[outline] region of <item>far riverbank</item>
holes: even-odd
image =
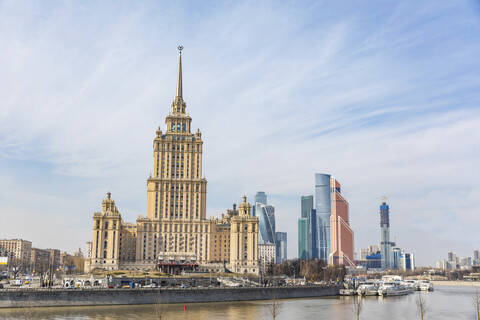
[[[474,287],[480,287],[480,282],[464,281],[429,281],[435,286],[455,286]]]

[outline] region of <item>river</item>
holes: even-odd
[[[469,287],[447,286],[436,286],[434,292],[416,292],[407,296],[391,297],[369,297],[363,298],[363,309],[359,319],[368,319],[411,320],[420,318],[416,304],[416,299],[419,294],[423,294],[427,302],[427,310],[424,319],[433,319],[437,320],[448,319],[476,319],[476,312],[472,300],[475,288]],[[157,307],[152,305],[134,305],[130,306],[76,307],[22,309],[0,309],[0,319],[17,319],[23,317],[28,313],[36,319],[136,319],[155,319]],[[166,319],[222,320],[255,319],[271,319],[270,307],[273,301],[248,301],[244,302],[206,303],[187,304],[184,311],[184,304],[173,304],[161,306],[165,311]],[[329,298],[313,298],[282,300],[276,301],[282,306],[276,320],[304,319],[331,319],[340,320],[355,319],[353,312],[352,297],[333,297]]]

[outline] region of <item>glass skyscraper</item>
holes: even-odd
[[[303,225],[299,222],[298,226],[299,248],[299,259],[306,259],[311,257],[311,231],[310,222],[311,212],[313,208],[313,195],[306,196],[301,196],[301,219],[306,219],[306,225],[304,229]],[[305,247],[300,247],[300,239],[305,239]]]
[[[298,255],[299,259],[306,259],[309,257],[308,250],[309,252],[308,243],[309,243],[308,238],[309,240],[308,231],[308,219],[306,218],[299,218],[298,221]]]
[[[259,244],[275,244],[275,211],[273,206],[264,204],[257,202],[255,205],[255,215],[259,217]]]
[[[255,196],[255,203],[267,204],[267,197],[266,193],[262,191],[258,191]]]
[[[287,233],[285,232],[276,232],[276,264],[284,262],[287,258]]]
[[[330,228],[331,206],[330,189],[330,180],[331,176],[328,174],[323,174],[315,173],[315,205],[317,221],[316,230],[317,228],[318,257],[328,263],[328,260],[330,252],[330,239],[331,235]],[[312,221],[310,221],[311,225]]]

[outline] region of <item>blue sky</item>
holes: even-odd
[[[432,265],[452,250],[463,257],[480,248],[478,232],[480,205],[480,148],[480,6],[477,1],[359,1],[345,2],[311,1],[173,2],[159,1],[0,1],[0,212],[0,238],[26,238],[39,247],[55,247],[72,252],[91,239],[92,212],[101,210],[101,200],[110,190],[125,221],[132,222],[146,210],[146,180],[152,168],[152,142],[157,126],[163,127],[174,97],[179,43],[184,46],[184,95],[195,129],[200,127],[204,141],[204,172],[208,181],[207,216],[218,216],[245,194],[250,200],[258,189],[266,192],[276,209],[278,231],[288,231],[290,258],[297,255],[297,219],[300,215],[300,196],[314,193],[314,172],[333,174],[341,183],[343,196],[350,202],[351,225],[355,232],[355,251],[380,241],[378,206],[382,195],[389,196],[392,230],[399,246],[416,255],[417,264]]]

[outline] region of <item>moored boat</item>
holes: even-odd
[[[378,295],[378,291],[379,287],[378,282],[367,282],[360,285],[357,290],[358,295],[369,296],[374,296]]]
[[[413,293],[413,289],[400,282],[385,282],[379,287],[378,291],[378,295],[383,296],[393,296],[406,295],[412,293]]]
[[[419,289],[422,291],[432,291],[434,290],[433,286],[432,282],[431,284],[428,280],[423,280],[419,285]]]

